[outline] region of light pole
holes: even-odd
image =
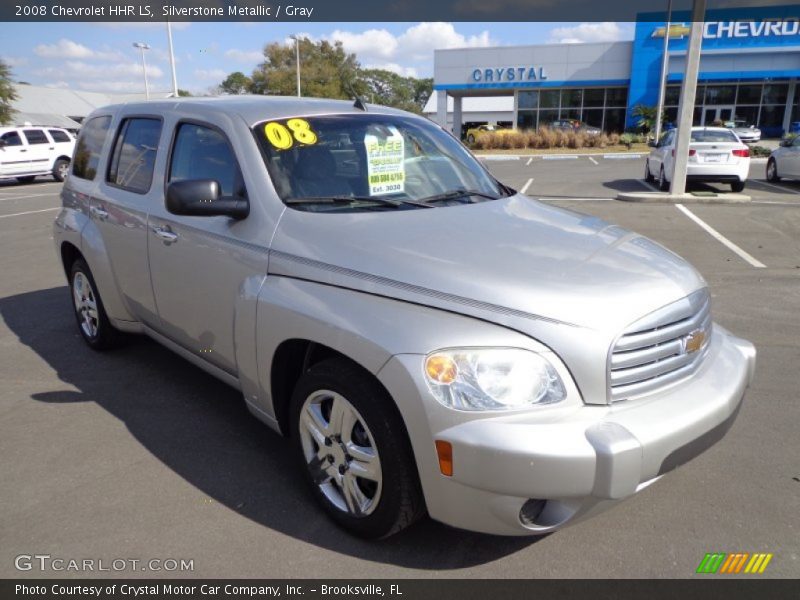
[[[149,87],[147,77],[146,68],[146,64],[144,52],[145,50],[149,50],[151,48],[147,43],[137,42],[133,43],[133,47],[140,49],[141,55],[145,87],[146,99],[149,100]]]
[[[300,40],[297,35],[293,34],[289,37],[295,41],[296,51],[296,80],[297,98],[301,97],[300,76],[300,61],[299,46]]]
[[[668,0],[667,18],[665,25],[664,43],[659,88],[659,93],[655,123],[655,141],[657,142],[660,138],[662,126],[662,114],[664,109],[666,82],[669,58],[668,53],[670,33],[672,6],[672,0]]]
[[[172,88],[173,97],[177,98],[179,95],[178,91],[175,61],[173,46],[173,40],[172,36],[171,23],[167,20],[167,27],[170,61],[172,81]]]

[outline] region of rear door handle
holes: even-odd
[[[110,214],[102,208],[97,206],[91,206],[90,209],[91,214],[100,220],[106,220]]]
[[[152,228],[153,232],[168,245],[174,242],[176,242],[179,236],[170,229],[170,227],[165,225],[166,226],[154,227]]]

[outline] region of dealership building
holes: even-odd
[[[656,106],[658,98],[665,35],[669,36],[667,80],[665,105],[668,123],[676,119],[691,24],[686,13],[675,13],[668,30],[655,14],[639,14],[633,41],[572,44],[556,44],[437,50],[434,55],[434,92],[423,112],[455,132],[485,121],[531,130],[559,119],[577,119],[610,132],[636,126],[635,105]],[[761,127],[764,137],[778,137],[800,119],[798,104],[800,97],[800,21],[796,6],[766,11],[752,8],[743,19],[742,11],[710,11],[705,21],[694,115],[695,125],[709,125],[716,120],[741,119]]]

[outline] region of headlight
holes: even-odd
[[[567,395],[561,379],[552,365],[544,356],[528,350],[506,348],[464,349],[439,350],[426,357],[424,371],[429,388],[438,401],[449,407],[462,410],[506,410],[523,408],[533,405],[551,404],[563,400]]]

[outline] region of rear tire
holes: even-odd
[[[778,173],[777,168],[777,164],[774,158],[770,158],[767,164],[766,173],[767,180],[774,183],[780,182],[781,178]]]
[[[83,259],[79,257],[72,265],[70,272],[70,289],[74,311],[79,331],[85,342],[94,350],[104,350],[118,346],[122,338],[122,334],[112,326],[108,319],[94,279],[87,264]]]
[[[27,184],[31,183],[35,180],[36,176],[24,176],[20,177],[16,177],[17,181],[21,184]]]
[[[669,186],[670,186],[669,182],[666,178],[665,173],[663,166],[660,169],[659,175],[658,186],[660,191],[669,191]]]
[[[743,191],[745,187],[746,182],[742,181],[736,181],[738,182],[734,182],[730,183],[732,192],[738,193]]]
[[[645,166],[645,173],[644,178],[647,183],[651,183],[652,184],[655,180],[654,176],[652,174],[649,167],[649,159],[646,159]]]
[[[320,362],[302,375],[293,393],[291,401],[291,433],[299,464],[315,496],[327,514],[339,525],[358,536],[371,539],[387,537],[409,526],[424,514],[424,503],[413,454],[402,419],[392,399],[372,375],[346,359],[336,358]]]
[[[70,161],[65,159],[60,159],[55,162],[52,173],[54,179],[59,182],[63,182],[67,177],[69,170]]]

